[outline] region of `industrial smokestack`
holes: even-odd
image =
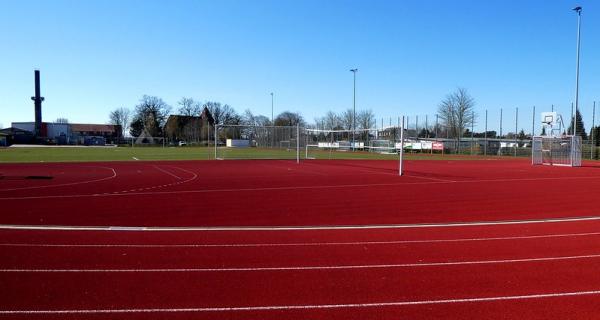
[[[40,73],[39,69],[34,71],[35,79],[35,96],[30,98],[34,101],[35,113],[35,137],[40,137],[41,133],[42,123],[42,103],[45,98],[41,97],[40,80]]]

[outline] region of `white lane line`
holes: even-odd
[[[74,248],[78,247],[87,248],[210,248],[214,247],[218,248],[227,247],[297,247],[312,246],[354,246],[373,245],[408,244],[433,243],[474,242],[485,241],[520,240],[536,239],[559,238],[594,236],[600,236],[600,232],[594,232],[590,233],[577,233],[522,236],[496,237],[472,238],[440,239],[406,240],[374,241],[329,242],[283,243],[245,243],[223,244],[61,244],[31,243],[0,243],[0,247],[63,247]],[[115,228],[115,230],[136,231],[136,228]]]
[[[92,314],[141,313],[155,313],[216,312],[262,311],[293,310],[328,309],[367,308],[423,305],[464,303],[521,300],[583,296],[596,295],[600,294],[600,290],[592,290],[589,291],[562,292],[520,295],[465,298],[459,298],[436,300],[401,301],[361,303],[335,304],[293,305],[256,306],[236,307],[208,307],[186,308],[139,308],[117,309],[74,309],[52,310],[0,310],[0,314],[14,315],[19,314],[31,315],[36,314]]]
[[[596,176],[583,176],[581,177],[560,177],[538,178],[524,178],[502,179],[494,179],[443,181],[436,181],[405,183],[388,183],[366,184],[327,185],[298,186],[276,187],[242,188],[212,189],[196,190],[166,191],[140,192],[132,192],[119,194],[115,193],[89,194],[62,195],[44,196],[8,197],[0,198],[0,200],[19,200],[40,199],[63,198],[98,197],[120,196],[143,195],[187,194],[225,192],[244,192],[275,191],[299,190],[308,189],[326,189],[349,188],[360,188],[381,187],[394,186],[417,185],[466,183],[501,182],[514,182],[537,181],[562,180],[579,179],[599,179],[600,177]]]
[[[159,167],[155,165],[153,167],[160,171],[169,175],[177,179],[177,180],[181,180],[182,178],[172,173],[160,168],[161,167]]]
[[[450,183],[458,182],[459,181],[446,179],[435,178],[423,176],[408,175],[408,174],[404,176],[408,177],[422,179],[430,180],[435,181],[445,182]]]
[[[107,177],[95,179],[76,182],[58,184],[38,186],[23,187],[17,188],[4,189],[0,189],[0,192],[22,190],[37,189],[55,187],[71,186],[84,184],[98,182],[108,180],[115,178],[117,174],[114,168],[109,167],[95,166],[91,166],[82,168],[98,168],[107,169],[111,171],[112,175]]]
[[[371,229],[392,229],[415,228],[467,227],[474,226],[515,225],[524,224],[555,223],[590,221],[600,220],[600,216],[591,216],[589,217],[553,218],[530,220],[486,221],[470,222],[433,223],[413,224],[364,225],[336,225],[314,226],[250,226],[244,227],[240,226],[192,227],[155,227],[133,226],[73,226],[51,225],[22,225],[0,224],[0,229],[12,230],[77,231],[112,231],[159,232],[178,232],[201,231],[303,231],[326,230],[348,230]]]
[[[493,260],[460,261],[448,262],[414,263],[392,264],[354,265],[318,266],[303,266],[281,267],[245,267],[223,268],[164,268],[142,269],[16,269],[0,269],[0,273],[148,273],[191,272],[240,272],[273,271],[300,271],[323,270],[340,270],[363,269],[402,268],[430,267],[449,266],[472,265],[504,264],[515,263],[558,261],[572,260],[591,259],[600,258],[600,254],[595,254],[591,255],[563,256],[553,257],[531,258],[515,259]]]
[[[138,158],[134,157],[131,158],[137,161],[140,160]]]

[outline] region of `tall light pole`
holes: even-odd
[[[577,35],[577,46],[576,69],[576,78],[575,101],[575,110],[573,134],[575,137],[577,133],[577,121],[576,117],[578,109],[579,82],[579,69],[580,47],[580,35],[581,19],[581,15],[582,7],[578,6],[572,9],[577,13],[578,18]]]
[[[271,104],[272,110],[271,115],[272,115],[271,119],[272,121],[271,125],[274,125],[274,111],[273,113],[274,107],[274,93],[272,92],[270,93],[272,102]]]
[[[354,152],[355,146],[355,139],[356,119],[356,72],[359,70],[356,68],[352,69],[349,70],[353,73],[353,84],[354,82],[353,89],[353,120],[352,131],[353,129],[352,136],[352,149]]]

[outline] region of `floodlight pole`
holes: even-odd
[[[579,70],[580,48],[580,39],[581,19],[581,15],[582,7],[578,6],[572,9],[577,13],[578,18],[577,35],[577,46],[576,69],[576,81],[575,104],[575,112],[574,121],[573,136],[576,136],[577,132],[577,121],[576,116],[578,108],[579,88]]]
[[[349,70],[353,73],[353,106],[352,135],[352,149],[354,152],[355,148],[355,139],[356,119],[356,72],[359,70],[356,68],[352,69]]]

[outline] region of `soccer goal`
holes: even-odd
[[[543,131],[546,135],[539,136],[534,136],[532,140],[532,165],[546,165],[569,166],[576,167],[581,166],[582,152],[582,140],[580,136],[568,135],[563,135],[564,128],[564,124],[560,115],[555,112],[541,112],[541,120]]]
[[[338,130],[319,129],[305,129],[306,136],[305,155],[305,159],[330,159],[347,158],[358,159],[367,155],[371,147],[371,141],[377,139],[378,133],[377,129]]]
[[[304,144],[304,138],[301,133],[302,129],[297,126],[256,126],[234,125],[220,125],[215,127],[215,159],[225,160],[230,159],[285,159],[300,161],[300,149]]]
[[[582,141],[580,136],[533,136],[532,151],[532,165],[546,165],[569,166],[576,167],[581,166],[582,152]]]

